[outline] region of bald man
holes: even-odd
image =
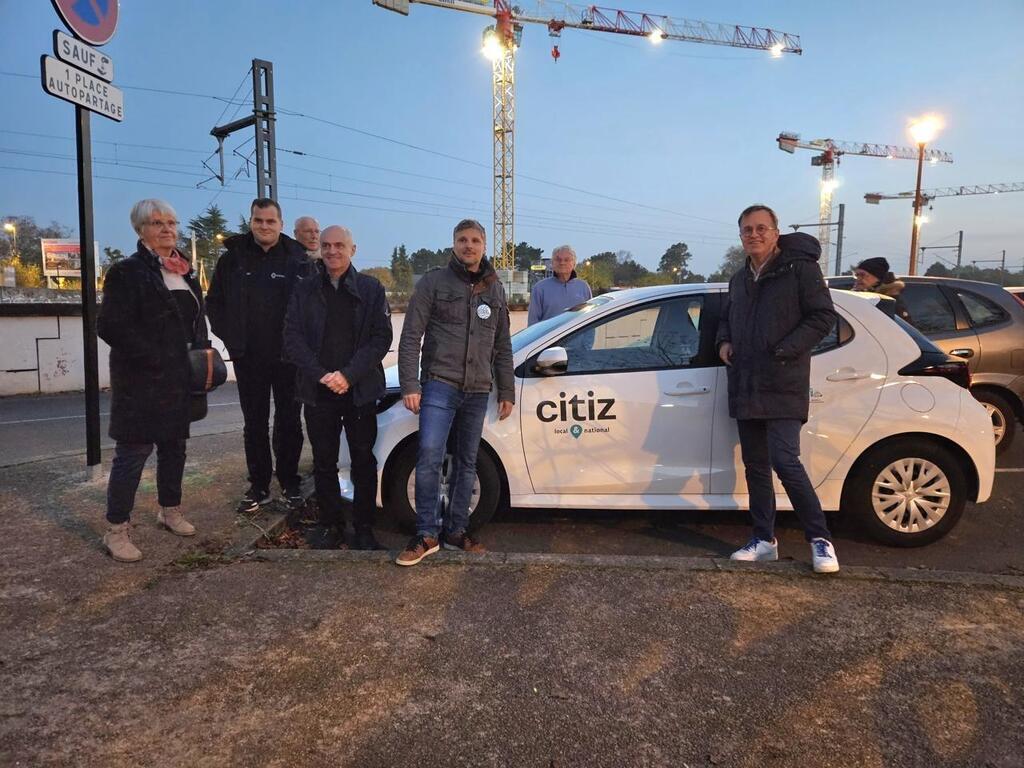
[[[310,277],[300,282],[293,292],[284,324],[284,357],[296,366],[296,399],[303,404],[308,437],[313,450],[315,483],[322,523],[327,526],[338,548],[347,548],[337,466],[341,434],[344,430],[351,459],[353,491],[354,549],[382,549],[372,531],[377,491],[377,464],[373,449],[377,437],[376,402],[386,393],[382,360],[388,352],[393,338],[390,311],[383,286],[376,278],[358,273],[352,262],[357,248],[350,230],[334,224],[320,233],[320,259]]]
[[[295,240],[299,242],[306,250],[307,255],[311,261],[320,258],[320,228],[319,224],[315,218],[308,216],[302,216],[295,220],[293,232]]]

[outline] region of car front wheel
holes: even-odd
[[[966,478],[961,464],[951,452],[940,445],[917,441],[901,440],[874,449],[860,461],[845,486],[842,505],[844,513],[852,515],[869,535],[887,544],[905,547],[921,546],[934,542],[949,532],[959,520],[966,502]]]
[[[383,494],[385,506],[392,511],[400,525],[414,531],[416,522],[415,503],[415,473],[418,445],[416,440],[411,440],[404,445],[384,478]],[[470,530],[478,530],[492,519],[497,509],[501,495],[501,482],[498,467],[488,452],[481,447],[477,456],[477,469],[470,501]],[[440,493],[443,514],[447,514],[450,490],[450,471],[452,463],[450,454],[446,454],[442,465]]]

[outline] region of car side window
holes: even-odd
[[[960,290],[956,293],[975,328],[983,327],[1004,321],[1007,317],[1007,313],[995,303],[988,299],[972,292]]]
[[[686,296],[643,306],[592,324],[565,337],[559,344],[566,349],[568,358],[567,374],[599,373],[666,369],[688,367],[698,355],[700,347],[700,330],[704,296]]]
[[[913,325],[926,334],[957,330],[955,315],[951,305],[937,285],[925,283],[908,283],[899,297],[906,308]]]
[[[817,355],[838,348],[853,338],[853,327],[841,316],[837,315],[837,320],[832,329],[813,349],[811,355]]]

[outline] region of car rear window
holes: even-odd
[[[957,294],[971,320],[972,325],[977,328],[995,324],[1007,320],[1007,313],[993,301],[972,292],[961,290]]]

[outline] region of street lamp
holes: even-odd
[[[935,115],[926,115],[912,121],[909,128],[910,133],[919,150],[918,157],[917,176],[913,207],[912,233],[908,274],[912,276],[916,274],[917,260],[917,248],[920,226],[925,221],[921,214],[923,203],[921,192],[923,167],[926,144],[933,140],[942,126],[942,119]]]
[[[17,228],[15,224],[9,221],[4,223],[4,230],[12,235],[12,256],[19,256],[17,241]]]

